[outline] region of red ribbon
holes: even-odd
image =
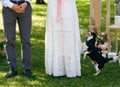
[[[61,22],[61,13],[62,7],[64,3],[65,0],[57,0],[57,13],[56,22],[59,23]]]

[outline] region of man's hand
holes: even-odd
[[[22,3],[21,5],[19,5],[21,9],[24,9],[25,10],[27,6],[27,3],[26,2]]]
[[[12,7],[12,10],[16,12],[17,13],[24,13],[25,9],[20,6],[16,4],[15,3]]]

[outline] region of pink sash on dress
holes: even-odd
[[[61,22],[61,13],[62,7],[64,3],[65,0],[57,0],[57,11],[56,22],[59,23]]]

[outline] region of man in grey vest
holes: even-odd
[[[24,75],[26,75],[28,77],[32,77],[34,76],[32,72],[30,70],[30,66],[31,50],[30,42],[31,26],[31,11],[32,13],[31,9],[30,0],[1,0],[1,2],[3,6],[2,14],[3,16],[4,31],[6,39],[6,45],[5,47],[7,60],[9,65],[9,70],[8,74],[5,75],[5,78],[8,78],[18,75],[17,68],[16,53],[15,42],[16,36],[15,38],[16,34],[16,21],[18,22],[20,35],[21,43],[21,54],[22,64],[24,71]]]

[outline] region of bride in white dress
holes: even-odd
[[[45,62],[46,74],[56,76],[62,76],[66,75],[68,77],[72,77],[81,76],[81,68],[80,59],[81,51],[80,53],[81,45],[80,34],[79,30],[79,26],[78,19],[77,10],[75,2],[75,0],[48,0],[47,18],[46,22],[46,26],[45,43]]]

